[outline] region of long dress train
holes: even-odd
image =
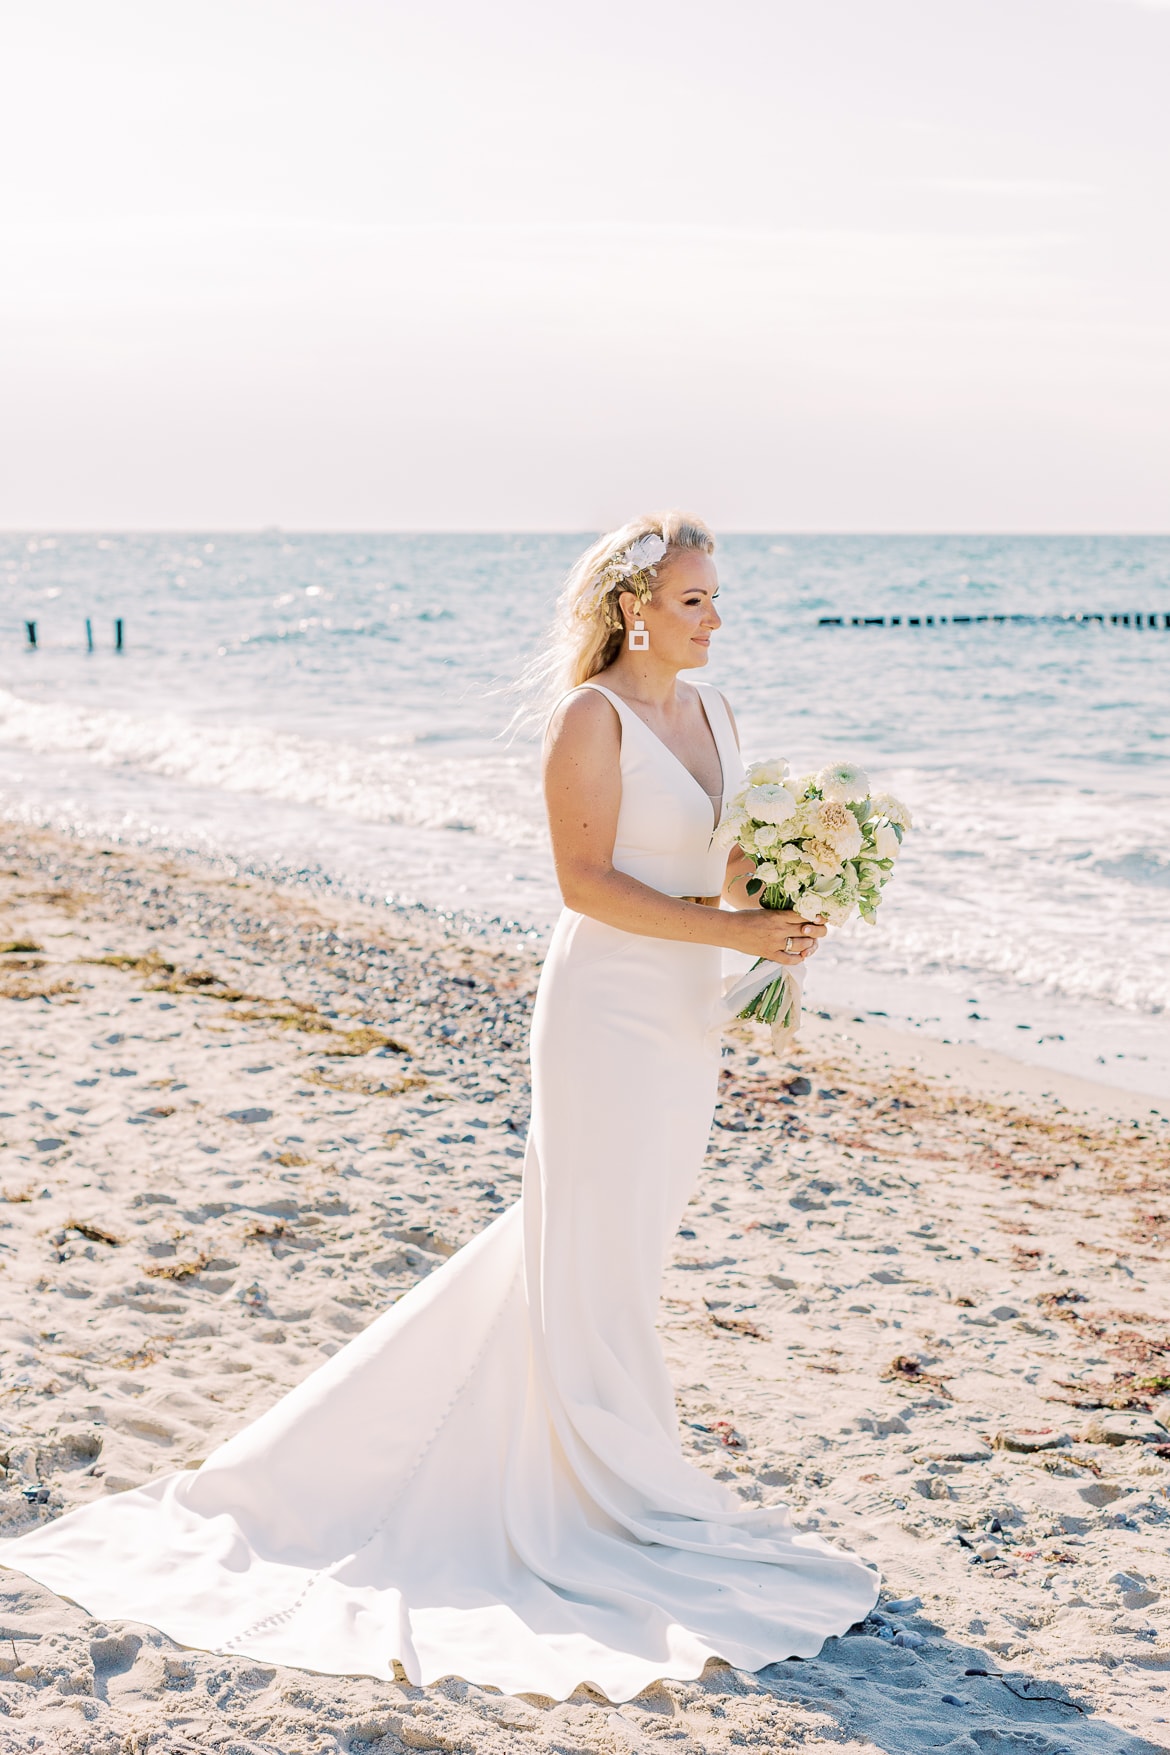
[[[878,1574],[859,1558],[793,1525],[786,1507],[754,1508],[682,1458],[673,1395],[654,1328],[663,1266],[704,1155],[717,1090],[719,950],[630,934],[567,910],[559,918],[539,985],[532,1030],[533,1109],[521,1200],[201,1466],[83,1507],[0,1547],[0,1559],[101,1617],[144,1621],[189,1646],[334,1673],[391,1677],[395,1659],[416,1684],[453,1674],[506,1691],[564,1697],[583,1681],[622,1701],[660,1677],[695,1678],[713,1655],[750,1670],[789,1656],[810,1656],[872,1608]],[[724,856],[711,848],[712,806],[690,773],[619,697],[602,688],[620,716],[622,796],[614,865],[668,894],[705,896],[720,889]],[[722,763],[725,797],[743,770],[719,692],[697,684]]]

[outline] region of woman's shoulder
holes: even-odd
[[[558,740],[563,737],[592,739],[620,729],[620,716],[614,702],[601,686],[585,683],[567,692],[555,704],[549,714],[547,736],[550,740]]]

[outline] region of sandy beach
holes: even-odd
[[[585,1688],[565,1702],[506,1697],[455,1678],[432,1689],[307,1674],[181,1649],[146,1626],[103,1626],[12,1572],[0,1572],[0,1748],[100,1755],[128,1752],[538,1751],[925,1750],[1029,1755],[1170,1748],[1170,1322],[1164,1265],[1170,1244],[1170,1102],[1043,1075],[994,1056],[904,1037],[848,1015],[817,1015],[816,1000],[795,1052],[778,1063],[750,1027],[730,1032],[709,1156],[665,1282],[661,1324],[689,1452],[751,1501],[784,1498],[803,1520],[879,1563],[886,1583],[877,1613],[810,1662],[778,1663],[753,1676],[713,1663],[697,1683],[663,1683],[619,1708]],[[322,889],[270,887],[241,874],[7,826],[0,845],[0,1529],[7,1536],[92,1498],[189,1466],[279,1396],[516,1198],[527,1117],[526,1029],[540,951],[520,935],[485,937],[421,908],[363,907]]]

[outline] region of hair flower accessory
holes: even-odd
[[[607,560],[598,570],[593,603],[603,612],[607,627],[618,629],[624,625],[615,598],[622,590],[631,590],[641,603],[651,598],[651,582],[656,566],[667,556],[668,544],[660,534],[650,531]]]
[[[624,576],[631,576],[653,568],[663,559],[667,551],[667,545],[660,535],[652,532],[645,535],[632,544],[616,558]]]

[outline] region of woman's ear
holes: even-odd
[[[622,612],[625,624],[628,628],[643,612],[644,606],[632,590],[626,590],[621,593],[618,599],[618,605]]]

